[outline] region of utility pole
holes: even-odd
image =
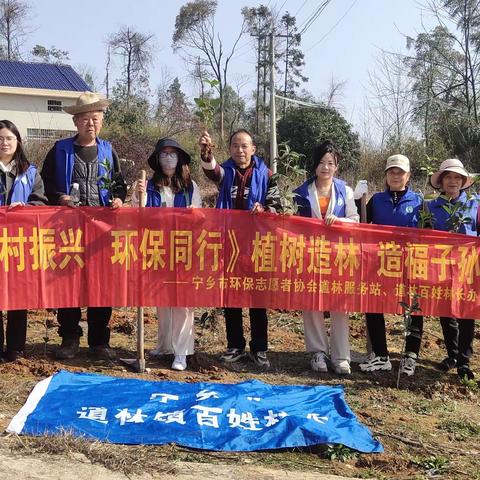
[[[285,35],[283,34],[275,34],[274,29],[272,24],[272,31],[268,35],[270,42],[270,60],[269,58],[270,76],[269,88],[270,90],[270,166],[273,173],[277,173],[277,160],[278,154],[276,128],[276,108],[275,99],[276,95],[275,88],[275,42],[274,44],[275,37],[283,37],[288,39],[294,37],[290,34]],[[258,37],[258,45],[260,48],[260,39],[266,39],[267,35],[259,34],[251,34],[251,36]],[[257,88],[257,106],[258,104],[258,89],[259,79],[258,77]],[[264,89],[267,87],[264,83]],[[257,120],[257,126],[258,124],[258,118]]]
[[[275,96],[275,58],[274,37],[273,28],[270,37],[270,163],[271,169],[274,174],[277,173],[277,159],[278,155],[277,146],[276,123]]]

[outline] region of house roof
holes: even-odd
[[[0,60],[0,86],[26,88],[30,88],[72,91],[77,91],[81,92],[91,90],[84,80],[75,72],[71,66],[65,65],[42,63],[31,63],[15,61]]]

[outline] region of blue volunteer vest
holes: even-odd
[[[461,193],[454,203],[461,202],[465,204],[465,208],[462,213],[463,216],[470,218],[471,222],[467,224],[462,224],[457,233],[460,233],[472,236],[477,236],[477,227],[478,203],[478,197],[468,200],[466,192],[462,191]],[[445,198],[440,196],[427,203],[428,209],[433,216],[433,228],[438,230],[449,231],[451,227],[449,223],[450,216],[443,206],[448,205],[449,201]]]
[[[146,207],[162,207],[162,201],[161,192],[156,189],[152,179],[147,182],[147,198]],[[192,204],[193,188],[193,182],[186,191],[182,190],[176,193],[174,197],[174,207],[187,207]]]
[[[268,186],[269,174],[269,169],[261,158],[253,154],[252,159],[254,163],[248,199],[248,209],[250,210],[257,201],[264,206]],[[236,172],[234,159],[230,159],[220,165],[224,171],[224,176],[220,187],[220,191],[217,199],[216,208],[228,209],[232,208],[231,190],[234,182]]]
[[[314,182],[316,177],[311,177],[299,187],[293,191],[295,195],[294,199],[298,206],[298,215],[306,217],[312,217],[312,209],[309,198],[308,187]],[[342,180],[333,177],[333,186],[335,194],[336,203],[333,207],[332,213],[339,218],[346,216],[346,183]]]
[[[372,205],[372,215],[373,213],[372,223],[382,225],[387,225],[405,227],[416,227],[418,224],[423,203],[423,198],[418,194],[408,189],[395,206],[390,193],[388,190],[374,194],[371,199]]]
[[[0,195],[0,206],[4,206],[7,202],[9,203],[20,202],[27,203],[30,196],[32,192],[36,175],[37,170],[35,166],[30,165],[26,171],[22,174],[17,176],[15,179],[9,194],[10,199],[9,200],[5,198],[7,196],[4,194]]]
[[[70,191],[75,158],[74,149],[74,144],[75,136],[57,141],[55,145],[56,161],[55,171],[56,187],[58,192],[63,192],[68,195]],[[111,179],[113,172],[113,162],[112,147],[110,143],[97,137],[96,141],[98,150],[97,156],[98,158],[98,177],[109,174]],[[106,188],[103,188],[103,182],[98,180],[99,193],[100,201],[103,206],[109,206],[110,194]],[[110,173],[101,163],[106,160],[110,161]]]

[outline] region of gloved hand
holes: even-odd
[[[354,199],[357,200],[361,198],[364,194],[368,194],[368,185],[367,180],[359,180],[354,190]]]

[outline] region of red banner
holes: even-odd
[[[410,294],[418,294],[422,313],[430,315],[451,315],[460,318],[480,318],[480,301],[477,294],[480,274],[480,241],[473,237],[429,230],[349,224],[326,226],[319,220],[266,214],[253,215],[241,211],[206,209],[125,208],[114,211],[105,208],[21,207],[14,210],[0,209],[0,273],[1,279],[0,310],[79,306],[246,306],[291,309],[400,313],[399,301],[409,302]]]

